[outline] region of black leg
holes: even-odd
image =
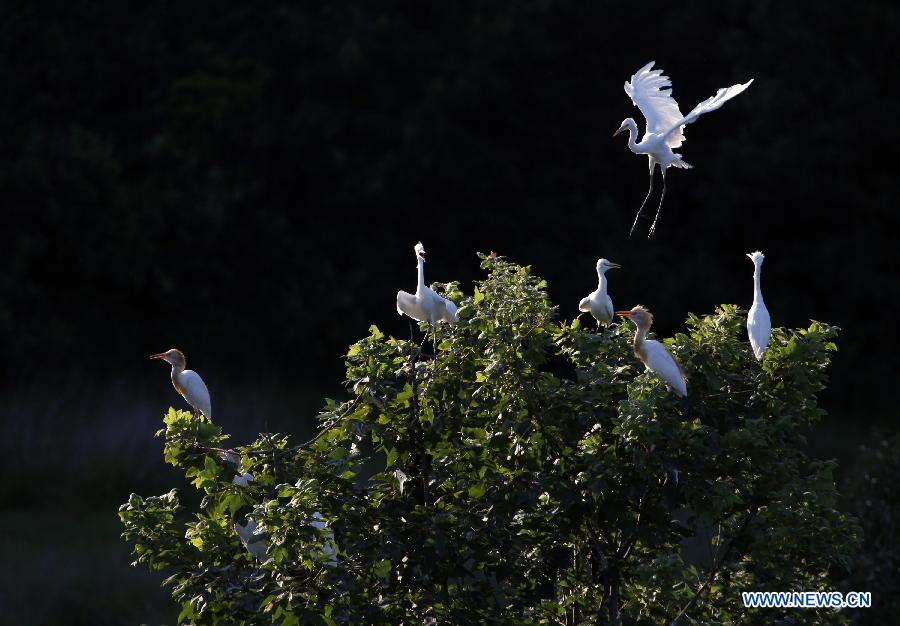
[[[661,211],[666,190],[666,185],[665,170],[662,170],[663,187],[657,213],[651,226],[648,234],[648,238],[654,234],[655,230]]]
[[[642,211],[653,190],[653,179],[654,169],[655,168],[651,167],[650,172],[650,179],[649,190],[636,214],[633,224],[629,233],[629,237],[632,234],[637,224],[640,217],[641,217]]]

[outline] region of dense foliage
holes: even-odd
[[[709,316],[688,318],[686,331],[665,342],[688,372],[689,396],[678,400],[633,357],[627,323],[596,332],[576,320],[560,323],[542,282],[527,269],[498,258],[483,257],[488,276],[466,298],[453,283],[444,292],[461,304],[459,325],[428,331],[422,343],[389,337],[375,327],[346,354],[348,401],[328,401],[315,440],[295,447],[282,435],[266,434],[228,454],[220,427],[173,409],[165,417],[165,460],[182,469],[204,495],[198,511],[185,512],[175,490],[158,497],[132,496],[119,512],[139,563],[166,569],[184,622],[207,623],[216,620],[283,623],[460,624],[494,622],[517,624],[660,624],[684,616],[685,623],[772,623],[773,612],[749,614],[739,606],[741,590],[829,589],[829,569],[846,566],[857,533],[851,519],[836,510],[832,463],[810,460],[801,450],[805,431],[822,416],[815,396],[823,387],[836,329],[816,321],[805,330],[774,329],[768,355],[759,365],[743,337],[743,312],[725,305]],[[256,522],[268,554],[255,560],[233,528]],[[841,614],[806,611],[802,623],[840,623]],[[234,475],[248,471],[254,478],[245,485],[233,484]],[[327,530],[311,526],[317,511],[328,521]],[[339,563],[328,562],[332,531]]]
[[[865,540],[856,559],[852,574],[845,583],[845,588],[872,591],[873,607],[866,611],[861,611],[853,623],[878,625],[893,622],[900,611],[900,599],[895,591],[900,587],[900,547],[897,540],[900,535],[900,498],[897,487],[900,476],[900,433],[876,429],[858,452],[856,464],[844,485],[845,506],[858,518]]]

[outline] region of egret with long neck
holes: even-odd
[[[771,331],[771,323],[770,316],[763,299],[761,288],[761,269],[765,257],[761,251],[746,254],[754,264],[754,293],[753,302],[748,314],[747,325],[749,340],[755,356],[758,360],[762,360],[770,339]]]
[[[424,283],[424,266],[426,258],[426,253],[423,245],[420,241],[414,247],[417,260],[417,286],[415,294],[411,294],[402,290],[397,292],[397,312],[401,315],[405,314],[415,320],[435,325],[441,321],[455,324],[458,320],[456,305],[450,300],[439,295]]]
[[[606,274],[607,270],[612,269],[620,268],[621,266],[604,258],[597,260],[596,268],[598,279],[598,286],[596,290],[581,300],[579,304],[579,310],[583,312],[590,312],[596,321],[598,330],[601,324],[608,325],[614,318],[614,309],[612,301],[608,293],[608,288]]]
[[[653,323],[653,316],[645,307],[638,305],[627,311],[617,311],[616,315],[629,319],[637,326],[633,342],[634,355],[652,372],[659,378],[681,398],[687,395],[686,377],[680,365],[664,345],[655,340],[647,339],[647,335]]]
[[[654,166],[659,165],[663,181],[663,188],[657,212],[650,229],[648,236],[654,233],[660,214],[666,190],[665,172],[668,167],[691,168],[673,148],[679,148],[684,140],[684,127],[702,115],[719,108],[727,101],[743,92],[754,80],[720,89],[716,94],[700,103],[684,117],[681,113],[678,104],[671,94],[671,81],[660,69],[652,70],[654,62],[650,62],[634,74],[624,86],[626,93],[646,118],[646,130],[642,139],[637,142],[638,128],[634,118],[626,118],[613,136],[627,130],[629,134],[628,147],[634,154],[648,155],[650,181],[649,190],[636,215],[630,233],[632,233],[653,190]]]
[[[211,420],[211,403],[208,388],[200,376],[194,371],[186,369],[186,360],[184,354],[179,350],[173,348],[163,353],[151,355],[149,359],[156,359],[165,361],[172,365],[171,380],[175,389],[195,411],[203,414],[207,419]]]

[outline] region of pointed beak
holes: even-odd
[[[166,357],[166,353],[158,353],[160,354],[155,354],[148,357],[152,360],[156,359],[161,360],[165,360]]]
[[[616,311],[614,315],[624,317],[626,318],[630,318],[632,314],[633,313],[629,310],[625,310],[621,311]]]
[[[617,269],[622,267],[620,264],[612,262],[608,262],[608,268],[613,269]]]
[[[626,127],[622,126],[613,134],[613,137],[617,136],[619,134],[625,130],[625,128]]]

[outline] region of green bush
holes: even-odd
[[[844,482],[844,493],[847,497],[846,506],[857,516],[866,540],[855,561],[852,574],[844,583],[845,589],[871,591],[873,601],[871,609],[858,611],[853,624],[891,624],[900,611],[900,597],[896,594],[900,584],[900,496],[896,486],[900,478],[900,432],[880,429],[872,430],[865,444],[859,447],[855,466]]]
[[[351,346],[346,358],[349,401],[327,401],[315,440],[293,447],[282,435],[264,434],[253,443],[233,448],[239,469],[227,458],[221,428],[174,409],[165,417],[165,460],[180,469],[204,495],[198,511],[185,512],[175,490],[153,499],[133,495],[120,510],[125,539],[135,544],[136,562],[170,570],[173,597],[182,607],[180,622],[232,622],[400,624],[767,623],[792,617],[790,611],[742,608],[740,591],[833,589],[828,571],[847,567],[856,545],[856,522],[835,509],[834,463],[811,460],[803,452],[804,434],[822,415],[815,396],[823,387],[837,329],[815,321],[805,330],[774,329],[767,357],[760,366],[744,339],[743,312],[728,304],[707,317],[688,316],[687,331],[665,342],[683,365],[689,379],[689,396],[679,400],[634,358],[631,348],[632,327],[625,323],[596,333],[578,320],[560,323],[543,281],[504,259],[481,257],[488,276],[465,298],[456,284],[443,285],[444,293],[460,304],[460,323],[435,330],[437,353],[433,356],[430,326],[422,343],[389,337],[373,326],[369,336]],[[258,523],[256,539],[268,550],[264,559],[253,558],[233,528]],[[808,610],[793,616],[804,624],[843,622],[842,613]],[[236,473],[253,474],[246,487],[231,483]],[[327,520],[327,530],[312,526],[317,511]],[[336,543],[338,563],[332,563],[329,549]]]

